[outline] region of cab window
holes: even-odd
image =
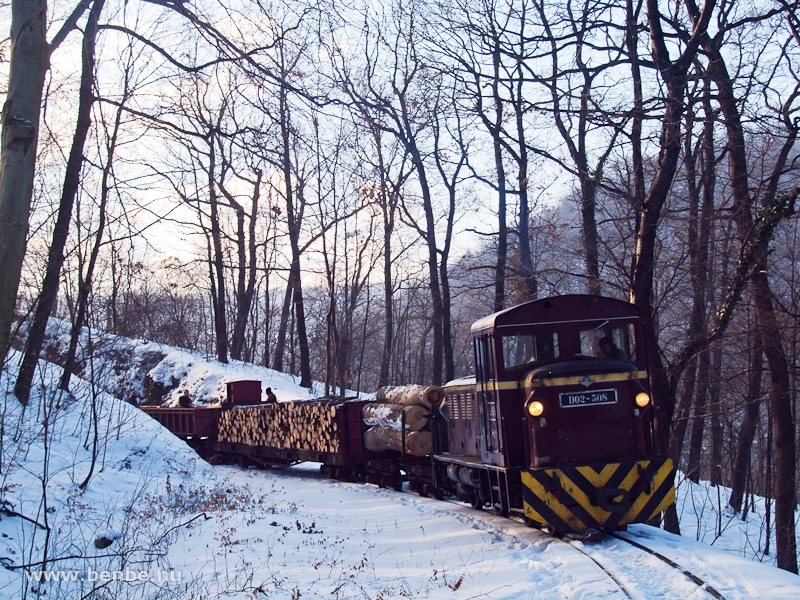
[[[558,335],[556,330],[544,331],[527,331],[504,333],[501,338],[501,343],[504,369],[509,370],[539,362],[558,358]]]
[[[590,356],[612,360],[629,361],[635,361],[636,357],[635,339],[632,324],[602,324],[593,328],[585,328],[580,330],[581,353],[585,356]]]
[[[486,382],[494,379],[494,372],[491,348],[491,344],[492,340],[491,336],[486,336],[475,339],[475,355],[478,381],[482,382]]]

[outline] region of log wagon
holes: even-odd
[[[382,487],[393,487],[399,491],[407,480],[412,489],[428,494],[431,489],[430,455],[434,452],[434,432],[431,424],[438,422],[438,406],[444,399],[444,389],[432,386],[406,386],[380,389],[376,402],[350,398],[324,398],[242,406],[232,405],[220,415],[215,451],[241,464],[254,464],[262,466],[288,466],[303,462],[320,462],[323,473],[332,478],[347,481],[373,483]]]

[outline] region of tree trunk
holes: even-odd
[[[535,273],[531,251],[530,236],[530,210],[528,190],[529,178],[528,150],[525,136],[523,86],[524,78],[518,56],[517,76],[518,74],[517,89],[514,107],[517,129],[517,145],[516,160],[518,167],[517,181],[519,197],[518,222],[517,229],[518,233],[519,259],[523,284],[522,288],[523,292],[519,301],[527,301],[536,299],[538,295],[538,284]]]
[[[244,228],[240,226],[238,278],[236,314],[230,346],[230,353],[232,358],[240,360],[245,345],[247,326],[255,292],[255,286],[257,271],[257,258],[256,229],[261,185],[263,174],[262,169],[257,169],[252,199],[247,235],[247,254],[245,251]],[[237,211],[237,215],[243,212],[240,206],[232,202]],[[233,201],[233,197],[228,199]]]
[[[439,275],[439,265],[436,238],[435,220],[433,212],[432,197],[423,160],[414,140],[409,138],[405,142],[418,176],[422,192],[423,208],[425,215],[425,239],[428,250],[428,260],[429,288],[432,302],[431,313],[432,344],[430,362],[432,372],[431,381],[434,385],[441,385],[443,374],[442,370],[444,350],[443,329],[443,301]],[[407,131],[414,131],[407,122]]]
[[[722,417],[724,409],[721,397],[722,367],[722,348],[720,344],[716,344],[711,352],[709,372],[709,399],[711,427],[711,467],[710,480],[712,485],[719,486],[724,485],[722,464],[723,458],[723,424]]]
[[[284,367],[284,358],[288,329],[293,287],[294,270],[294,263],[289,270],[289,276],[282,306],[276,342],[273,356],[272,369],[278,371],[283,371]]]
[[[498,47],[492,52],[494,73],[492,81],[495,115],[495,121],[490,127],[493,144],[493,153],[497,178],[498,194],[498,225],[497,258],[495,269],[495,290],[493,311],[497,312],[504,309],[506,305],[506,276],[508,257],[507,195],[507,185],[505,168],[503,161],[502,143],[500,138],[503,120],[503,101],[499,93],[500,52]],[[488,119],[484,119],[487,124],[489,124]]]
[[[305,310],[303,295],[302,291],[300,237],[302,213],[295,204],[296,198],[292,176],[290,114],[288,103],[287,90],[282,86],[280,93],[280,121],[282,144],[282,167],[285,190],[285,196],[291,253],[291,296],[293,304],[300,363],[300,383],[302,387],[310,388],[312,384],[310,368],[310,357],[306,327]],[[300,199],[298,194],[298,205]]]
[[[676,467],[681,469],[684,443],[690,420],[693,400],[696,386],[697,366],[697,359],[693,358],[686,367],[683,377],[683,388],[673,418],[673,422],[669,450],[669,455],[675,463]]]
[[[47,4],[45,0],[12,0],[11,5],[11,37],[8,87],[2,111],[2,140],[0,144],[0,262],[3,266],[3,275],[0,279],[0,365],[4,362],[8,348],[23,260],[25,255],[37,149],[38,132],[45,74],[49,66],[49,49],[46,41],[47,21]]]
[[[788,363],[784,351],[780,327],[774,309],[765,255],[750,275],[750,284],[754,301],[757,327],[760,333],[768,366],[771,386],[770,401],[774,431],[775,453],[774,467],[776,472],[774,477],[775,519],[778,567],[794,573],[798,572],[797,563],[794,513],[796,502],[795,482],[796,470],[796,448],[794,418],[792,412],[792,397]],[[754,202],[750,194],[745,137],[739,112],[739,107],[725,62],[711,40],[707,38],[705,48],[710,56],[709,73],[718,87],[718,97],[727,128],[730,170],[734,203],[734,216],[741,245],[746,246],[754,229],[752,210]]]
[[[648,358],[651,392],[654,399],[657,433],[656,446],[664,450],[668,447],[675,402],[674,393],[659,350],[655,309],[653,302],[653,288],[656,259],[657,229],[663,206],[675,177],[681,146],[681,127],[688,70],[696,57],[701,34],[706,30],[715,4],[714,0],[707,0],[702,15],[694,19],[692,36],[683,49],[681,56],[674,61],[670,58],[667,40],[662,28],[662,17],[657,0],[646,0],[653,60],[666,86],[665,111],[662,123],[657,169],[649,190],[645,196],[637,199],[638,209],[636,228],[635,254],[631,284],[631,301],[642,310],[645,333],[645,351]],[[672,513],[669,520],[665,520],[665,527],[676,533],[679,527]]]
[[[736,442],[736,453],[733,467],[731,489],[729,504],[736,514],[741,512],[747,479],[750,472],[753,441],[756,433],[759,417],[761,388],[763,373],[763,345],[758,331],[752,336],[753,344],[751,351],[747,393],[745,400],[745,412]]]
[[[394,192],[389,190],[380,133],[377,128],[373,127],[373,135],[376,147],[380,181],[380,203],[383,220],[383,258],[384,336],[379,376],[377,383],[378,387],[387,385],[389,381],[389,374],[394,348],[394,319],[392,261],[392,249],[391,238],[394,231],[397,196]]]
[[[695,483],[699,483],[701,476],[702,460],[703,456],[705,423],[708,418],[708,386],[709,352],[705,351],[699,356],[697,383],[695,387],[694,414],[687,467],[687,477]]]
[[[210,210],[210,227],[212,250],[212,286],[214,313],[215,351],[217,360],[222,363],[228,363],[227,303],[225,276],[225,269],[222,246],[218,196],[216,186],[216,155],[214,131],[208,133],[207,141],[209,149],[208,187]]]
[[[114,160],[117,139],[123,112],[121,107],[117,110],[113,130],[108,145],[108,154],[106,163],[103,168],[100,193],[99,220],[94,242],[84,276],[80,281],[75,318],[71,328],[70,342],[63,366],[63,372],[59,387],[64,390],[68,390],[71,376],[75,368],[75,359],[81,331],[85,323],[88,310],[88,306],[93,284],[93,276],[103,239],[107,217],[106,210],[110,189],[109,180]]]
[[[64,250],[69,233],[71,217],[75,199],[80,187],[80,177],[84,159],[83,151],[91,124],[91,109],[95,99],[92,88],[94,80],[95,52],[98,19],[105,0],[95,0],[85,30],[82,48],[82,65],[77,122],[67,165],[58,214],[49,251],[46,272],[33,320],[30,326],[23,359],[15,387],[15,394],[23,405],[27,405],[36,367],[43,343],[48,319],[55,305],[62,267],[65,259]]]

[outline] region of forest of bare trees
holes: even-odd
[[[800,227],[794,211],[800,188],[800,19],[797,0],[659,2],[655,0],[392,0],[385,2],[279,0],[200,3],[98,0],[1,0],[0,13],[13,27],[0,48],[4,102],[0,162],[0,354],[6,357],[9,343],[24,351],[15,395],[26,404],[48,319],[55,316],[73,325],[63,389],[89,355],[77,342],[82,326],[189,348],[223,361],[244,360],[294,374],[305,387],[322,381],[326,395],[412,382],[439,383],[470,373],[469,326],[476,318],[534,297],[579,292],[629,299],[642,309],[649,331],[647,346],[661,442],[688,477],[731,486],[730,509],[746,514],[752,494],[768,496],[774,504],[778,566],[797,573],[794,512],[797,501],[797,400],[800,335]],[[678,519],[668,513],[665,525],[676,531]]]

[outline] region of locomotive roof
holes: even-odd
[[[533,300],[493,313],[473,323],[470,331],[474,337],[485,331],[507,326],[514,326],[591,320],[639,317],[641,313],[638,307],[625,301],[594,295],[572,294]]]

